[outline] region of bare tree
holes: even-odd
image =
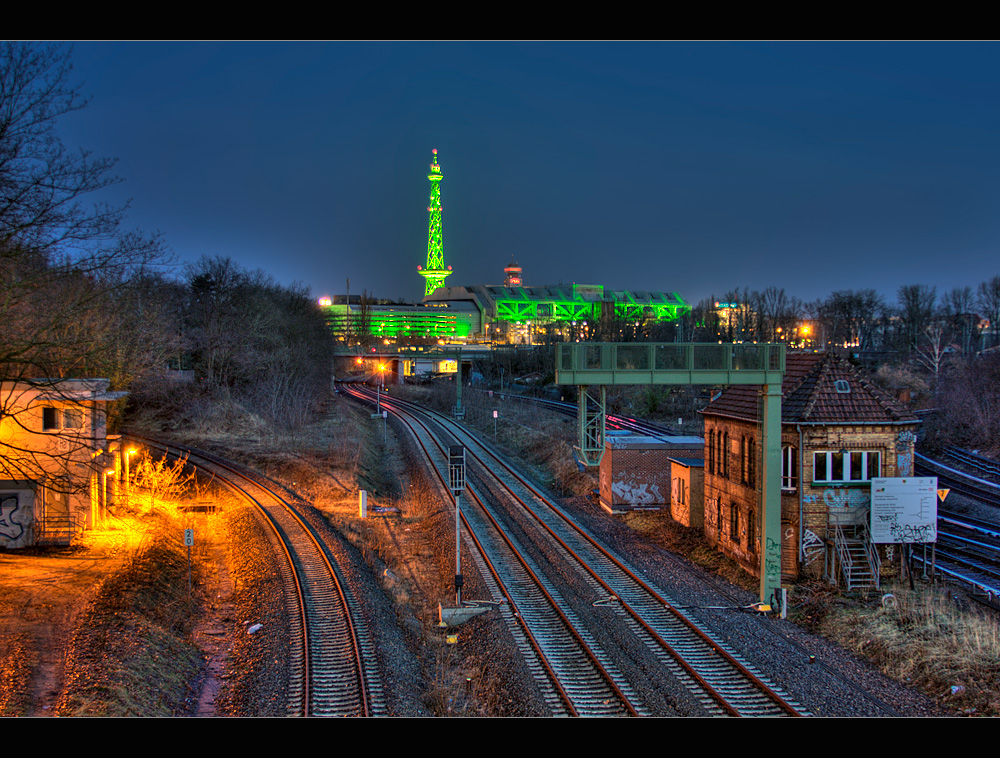
[[[58,119],[87,105],[77,88],[70,83],[69,51],[65,47],[6,42],[0,44],[0,323],[4,324],[5,338],[0,348],[0,378],[64,376],[78,367],[83,356],[92,354],[103,326],[102,314],[107,312],[109,294],[147,274],[151,267],[164,261],[164,251],[157,238],[122,231],[124,207],[113,208],[99,202],[86,202],[97,192],[119,181],[112,173],[114,160],[93,158],[88,152],[68,150],[57,135]]]
[[[995,276],[980,284],[977,291],[977,298],[980,306],[989,322],[989,344],[985,347],[993,347],[1000,343],[1000,276]]]
[[[924,333],[914,348],[916,360],[933,374],[936,383],[949,350],[950,332],[946,324],[939,320],[930,324],[925,328]]]
[[[824,333],[822,338],[827,344],[836,346],[851,345],[857,346],[861,350],[873,350],[876,345],[876,334],[885,310],[885,303],[874,289],[837,291],[814,307]]]
[[[760,293],[755,293],[761,327],[761,340],[768,342],[776,342],[788,339],[801,317],[803,310],[802,302],[795,298],[788,296],[783,288],[769,287]]]
[[[899,314],[902,321],[902,335],[903,341],[899,348],[909,351],[916,350],[919,342],[926,329],[930,326],[935,316],[936,288],[918,284],[899,287],[898,298]]]
[[[97,369],[108,379],[126,383],[116,361],[123,356],[107,339],[116,334],[112,308],[115,298],[165,259],[158,238],[122,231],[125,206],[113,207],[93,200],[96,193],[119,181],[112,172],[114,160],[95,158],[85,151],[66,148],[57,131],[59,119],[85,106],[87,101],[70,81],[70,51],[62,46],[0,41],[0,323],[4,326],[0,347],[0,425],[0,478],[45,480],[48,488],[77,487],[87,471],[97,464],[104,441],[103,413],[108,396],[106,383],[83,384],[57,381],[68,376],[92,376]]]
[[[979,329],[979,318],[976,312],[976,303],[971,287],[953,288],[942,300],[942,315],[955,335],[963,355],[968,356],[972,354],[978,345]]]

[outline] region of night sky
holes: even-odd
[[[424,283],[416,269],[425,262],[430,151],[437,147],[442,171],[445,260],[455,270],[447,284],[499,284],[512,257],[523,266],[525,285],[584,282],[622,289],[676,291],[689,303],[736,288],[779,287],[808,302],[840,289],[875,288],[892,301],[901,284],[936,285],[938,293],[1000,275],[1000,85],[1000,45],[991,43],[625,43],[76,43],[73,48],[74,77],[93,101],[61,123],[65,143],[119,159],[117,172],[124,180],[108,197],[132,200],[129,225],[160,233],[181,261],[227,255],[247,268],[262,268],[283,283],[302,282],[317,296],[366,290],[380,297],[419,301]]]

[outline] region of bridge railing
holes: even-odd
[[[785,366],[786,345],[778,343],[576,343],[558,345],[556,359],[556,384],[768,384],[781,381]]]

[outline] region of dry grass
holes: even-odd
[[[891,591],[891,597],[878,604],[836,606],[828,611],[818,627],[822,633],[869,659],[890,676],[918,687],[939,700],[970,714],[1000,717],[1000,624],[995,613],[968,607],[947,590],[927,587],[913,591],[899,586]]]
[[[637,511],[625,514],[619,517],[623,523],[652,543],[685,557],[694,563],[753,593],[758,590],[758,581],[734,560],[725,556],[709,542],[700,528],[686,527],[661,514]]]
[[[189,597],[187,582],[187,554],[182,541],[183,529],[192,523],[187,518],[173,515],[160,503],[155,517],[145,521],[146,539],[141,540],[121,570],[108,577],[99,588],[73,638],[67,656],[67,671],[72,672],[57,702],[57,716],[165,716],[186,714],[190,684],[196,680],[202,665],[200,653],[190,640],[191,624],[200,603],[196,592]],[[201,568],[201,550],[193,551],[193,574],[196,588]],[[200,527],[201,543],[205,544],[206,530]]]

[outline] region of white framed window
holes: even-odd
[[[798,451],[796,447],[792,445],[787,445],[782,447],[782,462],[781,489],[793,491],[797,489],[798,475]]]
[[[843,450],[837,451],[814,452],[813,482],[862,482],[869,481],[873,478],[881,476],[881,451],[854,451]]]

